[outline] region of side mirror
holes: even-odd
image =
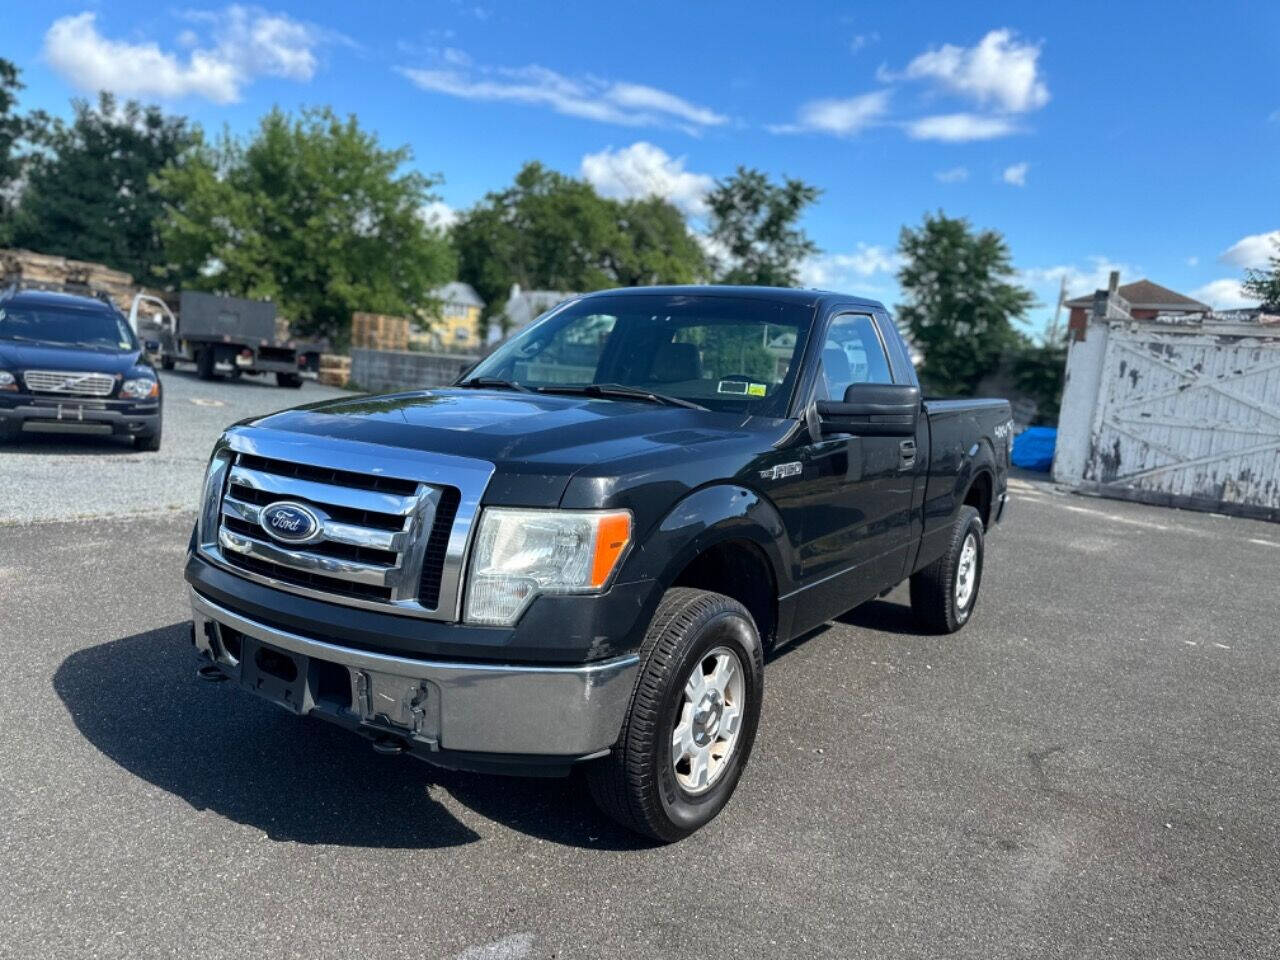
[[[144,350],[148,353],[156,353],[160,351],[161,345],[158,340],[148,339],[143,342]]]
[[[916,432],[921,402],[920,390],[915,385],[856,383],[848,386],[842,401],[817,401],[815,405],[817,418],[823,434],[848,434],[859,436],[913,437]]]

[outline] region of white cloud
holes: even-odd
[[[881,281],[894,275],[901,265],[901,258],[897,252],[882,246],[858,243],[854,250],[847,253],[823,254],[811,258],[801,266],[801,282],[803,286],[826,289],[843,288],[852,293],[859,291],[883,291],[883,286],[868,282],[875,278]]]
[[[1186,261],[1187,266],[1194,268],[1199,265],[1199,257],[1194,255],[1187,258]]]
[[[582,157],[580,174],[604,196],[622,199],[640,198],[655,196],[668,200],[690,215],[700,216],[706,212],[705,195],[715,186],[712,176],[685,170],[685,157],[671,157],[662,149],[646,141],[638,141],[630,146],[615,150],[611,147]]]
[[[1245,236],[1230,247],[1219,256],[1220,261],[1243,268],[1263,269],[1269,265],[1270,257],[1280,255],[1280,250],[1276,245],[1280,240],[1280,229],[1269,232]]]
[[[868,33],[857,34],[850,39],[850,52],[857,53],[868,46],[879,42],[881,38],[878,32],[873,31]]]
[[[1009,166],[1002,172],[1002,179],[1004,183],[1023,188],[1026,184],[1026,179],[1029,168],[1028,162],[1021,162]]]
[[[1239,279],[1225,278],[1210,282],[1193,291],[1192,296],[1196,299],[1206,303],[1219,310],[1226,310],[1257,306],[1260,301],[1246,296],[1243,291]]]
[[[80,89],[90,91],[105,89],[127,96],[157,96],[171,98],[198,96],[223,104],[238,101],[242,88],[258,76],[274,76],[300,81],[311,80],[318,66],[315,50],[324,39],[316,28],[281,14],[235,5],[216,12],[194,12],[188,18],[208,25],[212,42],[204,46],[195,31],[185,30],[178,40],[182,46],[193,48],[184,59],[151,41],[131,42],[106,38],[97,30],[97,13],[89,12],[57,19],[45,34],[44,57],[55,70]]]
[[[596,77],[572,78],[537,65],[516,68],[466,67],[455,56],[446,68],[398,68],[403,75],[421,89],[470,100],[508,102],[547,107],[563,115],[626,126],[679,125],[691,132],[703,127],[728,123],[728,117],[663,90],[633,83],[607,81]]]
[[[767,128],[774,133],[821,132],[843,137],[853,136],[875,122],[887,112],[891,91],[884,90],[842,99],[830,98],[811,101],[800,107],[797,123],[772,125]]]
[[[941,183],[952,183],[963,182],[967,180],[969,176],[969,172],[967,168],[963,166],[957,167],[935,172],[934,176],[937,181]]]
[[[907,122],[906,127],[909,137],[920,140],[937,140],[945,142],[961,142],[992,139],[1009,135],[1018,132],[1017,126],[1007,118],[977,115],[969,112],[925,117]]]
[[[933,80],[948,90],[971,99],[981,106],[1009,113],[1023,113],[1043,107],[1050,98],[1047,86],[1039,72],[1038,63],[1040,45],[1020,42],[1011,29],[991,30],[976,46],[968,48],[948,44],[921,54],[909,63],[902,76],[908,79]]]
[[[728,118],[706,107],[695,105],[673,94],[648,86],[630,83],[620,82],[612,84],[607,94],[610,100],[623,107],[671,115],[701,126],[713,126],[725,123]]]
[[[425,205],[420,211],[420,215],[424,222],[433,227],[443,230],[449,229],[459,218],[459,213],[443,201],[435,200]]]
[[[1050,308],[1056,304],[1059,287],[1064,276],[1066,280],[1066,297],[1070,299],[1090,294],[1096,290],[1107,288],[1111,271],[1119,271],[1122,284],[1141,278],[1142,274],[1140,267],[1113,261],[1106,257],[1097,255],[1085,258],[1089,262],[1084,266],[1074,264],[1026,269],[1019,272],[1022,282],[1031,287]]]

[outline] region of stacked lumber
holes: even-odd
[[[20,249],[0,250],[0,278],[5,283],[24,281],[54,287],[86,288],[87,293],[101,291],[109,296],[123,312],[128,312],[136,290],[132,275],[97,263],[82,261]]]
[[[365,313],[354,313],[352,319],[352,345],[356,347],[383,350],[408,350],[410,322],[407,318]]]
[[[322,354],[320,358],[318,376],[318,382],[332,386],[341,387],[346,386],[350,378],[351,358],[346,356],[331,354]]]

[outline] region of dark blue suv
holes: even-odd
[[[144,348],[122,314],[110,303],[88,296],[13,287],[0,292],[0,442],[30,433],[69,433],[132,438],[136,449],[153,452],[160,448],[162,429],[162,388],[155,369],[146,358]]]

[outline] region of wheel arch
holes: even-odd
[[[755,619],[763,641],[768,645],[778,635],[778,600],[789,584],[787,559],[783,550],[789,550],[785,527],[776,508],[757,492],[739,485],[717,484],[697,489],[674,505],[651,532],[636,556],[634,575],[654,579],[662,591],[675,586],[690,586],[725,594],[742,603]]]

